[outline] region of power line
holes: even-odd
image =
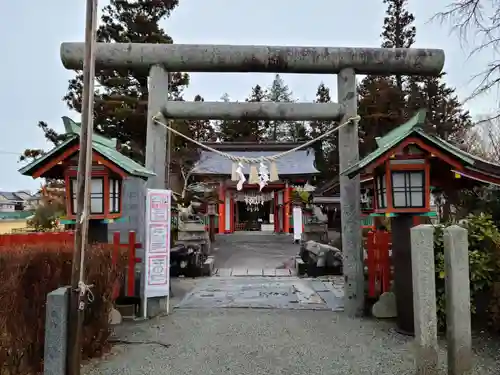
[[[17,152],[2,150],[0,150],[0,154],[6,154],[15,155],[19,156],[23,154],[23,152]]]

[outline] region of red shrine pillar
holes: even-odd
[[[222,235],[225,231],[225,191],[223,183],[220,183],[219,189],[219,193],[218,214],[218,233]]]
[[[289,214],[290,216],[291,196],[291,188],[286,185],[284,191],[283,205],[284,209],[283,220],[284,221],[283,225],[284,233],[290,233],[290,221]]]

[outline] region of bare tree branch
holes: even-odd
[[[450,23],[452,32],[458,34],[461,45],[470,45],[475,46],[470,50],[469,57],[476,55],[486,50],[491,51],[496,55],[499,51],[500,45],[500,0],[453,0],[446,8],[446,10],[438,13],[430,20],[436,20],[442,23]],[[493,57],[484,69],[473,77],[471,81],[480,80],[471,94],[466,100],[470,100],[488,92],[493,88],[499,87],[500,81],[500,60]]]

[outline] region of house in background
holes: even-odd
[[[0,212],[34,211],[36,207],[39,203],[41,198],[39,194],[32,195],[29,191],[23,191],[12,192],[0,191]]]

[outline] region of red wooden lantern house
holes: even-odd
[[[123,180],[130,176],[146,179],[155,174],[116,150],[116,140],[106,138],[94,133],[92,144],[92,172],[90,199],[90,210],[91,228],[98,223],[103,224],[119,219],[122,215],[123,198]],[[75,223],[76,216],[76,180],[78,165],[78,160],[80,125],[68,118],[63,116],[65,129],[67,136],[66,140],[46,154],[19,170],[21,174],[39,178],[64,179],[66,193],[66,216],[60,222],[67,224]],[[104,231],[101,230],[100,240],[105,241]]]
[[[391,217],[393,263],[394,267],[394,280],[397,292],[396,297],[398,313],[398,326],[401,332],[413,332],[412,283],[410,228],[414,225],[414,216],[435,216],[436,214],[431,206],[431,192],[442,191],[449,194],[465,188],[471,188],[478,184],[493,184],[500,185],[500,166],[476,157],[424,130],[426,112],[421,110],[407,122],[377,140],[378,149],[342,173],[350,178],[359,174],[373,178],[374,211],[371,215],[383,215]]]

